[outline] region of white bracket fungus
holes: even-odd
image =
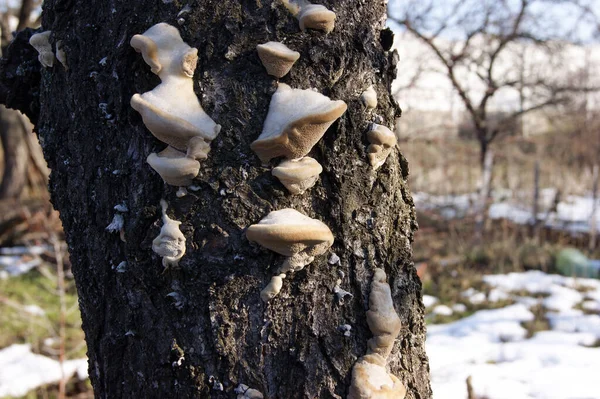
[[[185,242],[187,240],[179,228],[181,222],[169,218],[166,212],[168,206],[165,200],[161,200],[163,226],[162,227],[159,235],[152,241],[152,248],[154,252],[163,258],[162,263],[165,268],[178,266],[180,259],[184,256],[186,249]]]
[[[369,309],[367,312],[367,322],[374,337],[368,341],[369,353],[375,353],[380,355],[385,358],[391,353],[394,342],[400,331],[401,327],[401,322],[393,306],[390,286],[386,281],[386,273],[381,269],[376,269],[374,274],[369,297]]]
[[[181,170],[180,179],[190,184],[192,180],[189,176],[190,170],[196,168],[196,163],[190,162],[206,158],[210,148],[210,143],[220,132],[221,126],[215,123],[203,110],[197,97],[194,92],[192,79],[197,63],[197,49],[191,47],[182,40],[177,28],[165,23],[160,23],[153,26],[141,35],[134,35],[131,41],[131,46],[142,55],[145,61],[160,78],[162,83],[149,92],[134,95],[131,100],[131,106],[141,114],[144,124],[156,138],[181,152],[177,154],[170,150],[164,155],[164,151],[152,158],[155,165],[162,156],[160,167],[163,171],[167,168],[171,174]],[[167,183],[179,179],[173,175],[164,176],[159,169],[155,168]],[[172,163],[170,169],[164,164]]]
[[[263,394],[259,391],[255,389],[251,388],[244,384],[240,384],[236,387],[234,391],[237,395],[237,399],[262,399],[264,398]]]
[[[290,49],[282,43],[271,41],[266,43],[257,45],[257,51],[260,59],[268,74],[280,78],[286,75],[291,69],[293,65],[300,57],[300,53]]]
[[[386,358],[391,352],[395,339],[400,331],[401,325],[400,320],[394,309],[390,286],[386,281],[386,273],[381,269],[376,269],[374,274],[369,297],[369,309],[367,313],[367,322],[374,337],[368,341],[367,354],[359,359],[353,367],[351,385],[349,391],[348,399],[403,399],[406,394],[406,389],[400,380],[395,376],[387,372],[386,366],[387,362]]]
[[[288,85],[280,83],[277,90],[271,100],[267,117],[265,121],[261,135],[251,145],[252,150],[258,155],[262,162],[266,162],[275,157],[283,156],[289,159],[305,157],[334,121],[340,117],[347,109],[346,103],[340,100],[332,101],[326,96],[311,90],[293,89]]]
[[[353,368],[351,385],[347,399],[403,399],[406,394],[406,389],[400,380],[395,376],[387,372],[386,367],[386,360],[377,354],[372,354],[361,357],[355,364]]]
[[[300,28],[303,32],[307,28],[319,30],[329,33],[334,30],[335,24],[336,14],[322,5],[312,4],[306,0],[281,0],[284,4],[293,15],[298,19]]]
[[[293,209],[288,208],[271,212],[257,224],[251,225],[247,230],[246,235],[249,241],[253,241],[275,252],[288,257],[281,266],[279,273],[293,272],[301,270],[313,261],[315,256],[325,253],[332,244],[334,239],[330,229],[323,222],[311,218]],[[272,280],[269,285],[279,283]]]
[[[298,160],[286,160],[284,161],[272,170],[272,175],[278,178],[283,185],[287,188],[290,193],[295,194],[302,194],[308,189],[313,187],[323,169],[321,165],[314,159],[310,157],[304,157]]]
[[[330,230],[323,222],[309,217],[293,209],[288,208],[277,211],[272,211],[257,224],[252,225],[247,229],[246,236],[250,241],[254,241],[275,252],[288,257],[282,266],[281,272],[300,270],[313,261],[315,256],[325,253],[332,244],[334,239]]]
[[[197,176],[199,172],[200,164],[197,160],[193,159],[187,158],[185,154],[177,150],[169,145],[166,149],[158,153],[152,153],[147,157],[147,161],[154,170],[158,172],[165,182],[170,185],[177,186],[186,186],[191,184],[193,178]]]
[[[51,34],[51,31],[46,31],[32,35],[29,41],[30,45],[36,49],[38,53],[38,59],[41,64],[45,67],[53,67],[55,58],[54,52],[53,54],[52,50],[52,46],[49,42],[49,38]]]
[[[362,103],[368,108],[366,109],[375,109],[377,106],[378,102],[377,98],[377,94],[372,84],[369,88],[362,93],[361,98]]]
[[[66,54],[63,47],[63,42],[61,41],[57,41],[56,44],[56,59],[62,64],[66,71],[68,68],[66,57]]]
[[[368,141],[372,144],[368,146],[367,150],[369,161],[374,170],[376,170],[385,163],[388,156],[391,152],[393,148],[397,143],[397,139],[394,133],[390,129],[385,126],[373,123],[371,129],[367,134]]]
[[[271,299],[278,295],[283,285],[283,279],[287,276],[283,273],[272,277],[269,284],[262,290],[260,294],[261,298],[264,302],[268,302]]]

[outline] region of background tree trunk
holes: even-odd
[[[15,98],[10,91],[27,80],[4,73],[4,101],[27,109],[35,121],[52,174],[50,182],[53,203],[60,212],[70,249],[88,348],[91,378],[97,398],[235,397],[233,390],[240,382],[261,391],[267,398],[342,398],[347,395],[353,363],[364,354],[371,334],[366,323],[367,297],[374,268],[381,267],[387,271],[396,307],[404,326],[390,359],[390,370],[406,383],[409,398],[430,398],[428,362],[424,350],[425,328],[420,283],[412,263],[410,243],[416,226],[413,202],[406,183],[409,166],[397,150],[377,173],[368,166],[366,131],[374,119],[391,127],[399,111],[389,92],[398,56],[383,49],[380,39],[386,13],[384,1],[323,1],[337,13],[336,29],[328,35],[315,31],[300,32],[297,21],[279,1],[247,1],[231,0],[190,2],[191,10],[178,16],[186,2],[146,0],[131,2],[77,0],[45,0],[42,22],[44,30],[52,30],[51,43],[62,39],[69,66],[68,72],[59,64],[41,71],[38,120],[35,92]],[[165,147],[145,129],[140,116],[128,104],[133,93],[151,90],[159,80],[129,44],[130,38],[160,21],[177,25],[184,40],[199,50],[199,61],[194,80],[203,108],[223,127],[197,179],[198,190],[178,199],[174,187],[166,186],[145,161],[147,154]],[[290,196],[250,149],[250,143],[259,136],[277,82],[266,74],[255,52],[256,44],[279,39],[302,55],[284,82],[296,88],[314,88],[333,99],[346,100],[349,111],[331,127],[311,153],[325,168],[316,186],[302,196]],[[286,281],[280,295],[265,305],[258,296],[284,258],[247,241],[243,230],[274,210],[290,207],[327,223],[336,237],[332,249],[342,260],[337,266],[328,264],[325,254]],[[169,202],[169,216],[182,222],[181,228],[187,238],[187,251],[178,270],[163,271],[160,259],[150,248],[161,227],[159,199]],[[115,212],[112,207],[124,202],[129,210],[125,215],[125,241],[105,230]],[[379,95],[378,117],[365,111],[358,96],[373,83]],[[36,55],[25,49],[24,38],[12,54],[30,67]],[[338,281],[355,296],[340,304],[332,291]],[[346,338],[337,326],[351,324],[351,336]],[[4,61],[5,72],[14,69],[14,62]]]

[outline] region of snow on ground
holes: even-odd
[[[29,345],[24,345],[16,344],[0,350],[0,398],[7,397],[20,397],[25,395],[30,391],[40,386],[51,383],[56,383],[60,381],[62,377],[61,367],[59,362],[44,356],[32,353]],[[64,362],[64,374],[67,378],[77,374],[77,377],[82,380],[87,378],[87,359],[77,359]]]
[[[600,348],[596,347],[600,339],[600,315],[585,313],[576,307],[595,310],[600,309],[600,280],[576,279],[534,271],[530,272],[485,276],[484,281],[491,286],[495,296],[503,298],[511,296],[517,303],[499,309],[481,310],[466,318],[447,324],[429,326],[426,345],[430,363],[434,399],[458,399],[467,398],[466,378],[470,376],[476,396],[491,399],[600,399],[600,385],[598,381],[598,371],[600,367]],[[527,332],[521,323],[535,319],[530,307],[544,305],[551,330],[538,332],[528,339]],[[544,294],[540,299],[526,296],[518,297],[511,293],[517,291],[522,295],[525,290],[533,295]]]
[[[540,206],[542,210],[538,215],[538,220],[545,221],[546,227],[577,233],[590,232],[590,224],[593,208],[593,201],[592,197],[568,196],[557,204],[556,209],[550,211],[556,191],[552,189],[542,189],[540,193]],[[419,210],[435,210],[447,219],[462,218],[477,208],[477,195],[473,193],[458,195],[434,195],[421,192],[413,194],[414,203]],[[488,211],[488,216],[492,219],[507,219],[519,224],[528,224],[532,222],[531,204],[524,204],[508,198],[514,197],[512,193],[498,189],[493,195],[493,202]],[[600,230],[600,211],[595,216],[596,228]],[[596,206],[600,209],[600,204]]]

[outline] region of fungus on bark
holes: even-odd
[[[268,302],[268,301],[276,296],[280,291],[283,285],[283,279],[287,276],[282,273],[272,277],[268,285],[262,290],[260,294],[261,298],[264,302]]]
[[[395,340],[401,330],[401,322],[394,308],[390,287],[386,280],[386,275],[383,269],[376,269],[373,277],[369,299],[369,309],[367,313],[367,322],[373,336],[368,342],[367,354],[359,359],[353,367],[351,385],[349,391],[348,399],[403,399],[406,393],[405,387],[397,377],[387,372],[386,366],[388,357],[392,350]]]
[[[390,129],[385,126],[373,123],[371,129],[367,134],[368,141],[372,144],[368,146],[367,150],[369,161],[374,170],[376,170],[384,164],[388,156],[391,152],[393,148],[397,143],[397,139],[394,133]]]
[[[158,153],[151,153],[147,158],[147,162],[155,171],[159,173],[162,178],[167,184],[175,186],[187,186],[191,184],[194,177],[198,175],[200,166],[197,160],[186,157],[186,155],[170,146],[169,145],[166,149]]]
[[[187,151],[188,158],[196,160],[207,158],[210,143],[220,132],[221,126],[217,124],[204,112],[194,91],[192,78],[196,68],[197,56],[197,49],[191,47],[182,40],[177,28],[165,23],[160,23],[153,26],[141,35],[134,35],[131,41],[131,46],[140,53],[153,72],[160,77],[161,83],[151,91],[141,94],[134,94],[131,100],[131,106],[141,114],[144,124],[156,138],[181,152],[182,158]],[[190,161],[164,156],[162,162],[173,162],[171,170],[175,171],[180,165],[175,164],[187,163],[191,167]],[[181,180],[190,180],[187,175],[182,175]],[[169,154],[175,154],[169,150]]]
[[[260,59],[268,74],[280,78],[286,75],[291,69],[294,63],[300,58],[300,54],[296,51],[292,50],[282,43],[271,41],[266,43],[257,45],[257,51]]]
[[[239,399],[262,399],[264,398],[263,394],[259,391],[255,389],[251,388],[244,384],[240,384],[234,391],[237,395],[236,398]]]
[[[307,28],[324,31],[325,33],[329,33],[334,30],[335,24],[336,14],[322,5],[309,3],[307,0],[282,0],[283,3],[290,12],[298,19],[300,28],[303,32]]]
[[[271,100],[267,117],[264,124],[262,133],[251,145],[252,150],[258,155],[262,162],[266,162],[275,157],[283,156],[289,159],[301,158],[308,154],[312,148],[324,134],[331,124],[347,110],[346,102],[340,100],[334,101],[319,93],[311,90],[294,89],[280,82],[278,88]]]
[[[49,41],[50,36],[52,32],[50,31],[46,31],[44,32],[38,33],[31,36],[29,40],[30,45],[36,49],[38,53],[38,59],[41,64],[45,67],[52,67],[54,64],[55,56],[52,51],[52,47]]]
[[[332,244],[334,239],[330,229],[323,222],[311,218],[293,209],[288,208],[277,211],[272,211],[257,224],[251,225],[246,231],[247,240],[256,242],[262,246],[287,257],[280,268],[279,273],[295,272],[301,270],[313,261],[315,256],[325,253]]]
[[[377,94],[373,86],[371,85],[368,89],[363,92],[361,96],[361,101],[367,108],[368,109],[375,109],[377,106],[378,102],[377,98]]]
[[[287,188],[290,193],[295,194],[302,194],[308,189],[313,187],[323,169],[321,165],[314,159],[310,157],[304,157],[298,160],[286,160],[284,161],[272,170],[272,175],[278,178],[283,185]]]
[[[162,257],[162,263],[165,268],[178,266],[180,259],[184,256],[186,249],[185,244],[187,240],[179,228],[181,222],[169,218],[166,212],[168,206],[165,200],[161,200],[163,226],[161,228],[160,234],[152,241],[152,248],[155,253]]]
[[[66,71],[67,69],[68,71],[68,66],[66,56],[66,52],[64,51],[63,42],[60,40],[56,42],[56,59],[62,64]]]
[[[313,261],[315,256],[325,253],[332,244],[334,239],[330,230],[323,222],[309,217],[291,208],[287,208],[277,211],[272,211],[257,224],[252,225],[247,229],[246,236],[250,241],[254,241],[275,252],[288,257],[282,266],[281,272],[300,270]]]

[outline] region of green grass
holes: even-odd
[[[0,280],[0,348],[6,347],[12,344],[30,344],[34,352],[54,357],[58,354],[59,344],[60,304],[57,289],[56,274],[47,267],[41,271],[35,270],[20,276]],[[65,298],[67,310],[66,315],[66,337],[65,344],[67,359],[84,357],[86,351],[78,306],[76,291],[72,280],[66,280],[67,288]],[[29,305],[37,305],[45,311],[45,315],[31,315],[22,308]],[[45,345],[44,341],[51,337],[54,342],[50,345]]]

